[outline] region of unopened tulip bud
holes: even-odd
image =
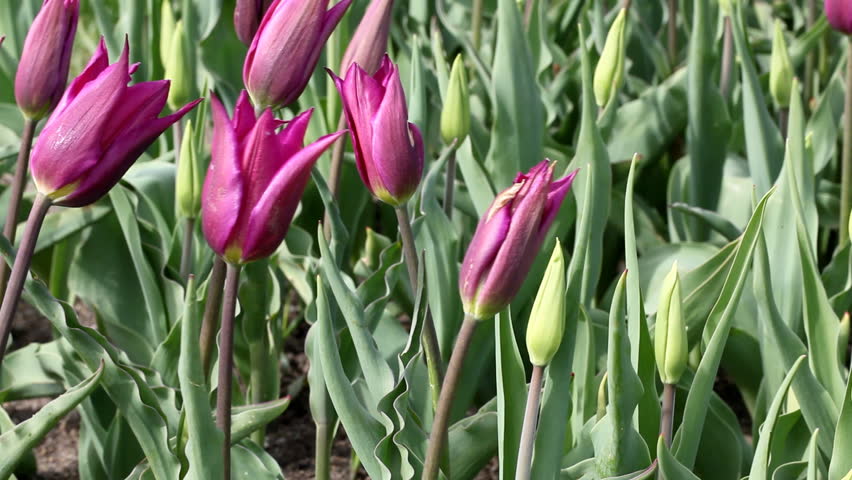
[[[271,0],[237,0],[234,12],[234,25],[237,36],[241,42],[247,45],[251,44],[265,13],[270,6]]]
[[[168,104],[171,109],[175,110],[190,100],[192,89],[192,77],[190,69],[193,68],[188,64],[189,58],[189,52],[186,51],[189,47],[189,41],[186,37],[186,32],[182,20],[176,24],[170,44],[171,50],[168,54],[167,60],[165,64],[165,77],[171,81],[171,86],[168,99]]]
[[[824,11],[829,23],[834,29],[846,34],[852,34],[852,7],[848,0],[825,0],[824,5]]]
[[[536,366],[544,366],[548,365],[559,348],[563,337],[566,311],[566,278],[564,257],[561,244],[557,238],[553,252],[547,267],[532,308],[530,315],[526,333],[526,342],[531,363]]]
[[[127,85],[136,66],[129,63],[129,48],[126,44],[119,61],[110,65],[105,44],[102,40],[89,63],[78,77],[73,80],[45,125],[33,149],[31,161],[31,171],[37,190],[49,198],[57,205],[75,207],[91,204],[108,192],[146,149],[164,131],[194,107],[200,100],[190,103],[173,114],[160,118],[159,114],[165,105],[169,88],[169,81],[153,81]]]
[[[175,190],[177,215],[181,218],[197,218],[200,211],[200,201],[202,184],[200,160],[201,156],[197,150],[192,121],[187,122],[183,134],[176,180]]]
[[[79,12],[79,0],[45,0],[27,35],[15,78],[15,96],[19,109],[30,119],[39,120],[45,117],[57,104],[65,91]]]
[[[731,16],[733,13],[733,0],[719,0],[720,9],[725,16]]]
[[[165,69],[168,63],[172,48],[172,41],[177,23],[172,5],[171,0],[163,0],[161,5],[160,24],[159,38],[160,58],[161,62]]]
[[[769,86],[771,95],[776,106],[780,108],[785,108],[789,106],[794,74],[791,61],[784,38],[783,31],[780,20],[776,20],[773,41],[770,68]]]
[[[357,64],[371,75],[375,74],[381,64],[383,56],[387,50],[387,46],[394,2],[393,0],[372,0],[351,39],[342,59],[340,67],[340,72],[346,72],[352,64]]]
[[[625,50],[626,9],[622,8],[609,30],[600,58],[594,73],[593,88],[597,104],[602,107],[608,104],[617,93],[623,81],[624,74]]]
[[[255,106],[260,108],[285,106],[293,102],[301,95],[313,73],[328,38],[342,17],[352,0],[343,0],[328,10],[329,0],[275,0],[266,13],[251,43],[243,69],[243,80]]]
[[[662,382],[666,384],[677,384],[687,365],[688,345],[687,335],[682,313],[682,301],[679,278],[677,268],[677,261],[665,279],[661,288],[660,301],[656,317],[655,336],[655,355],[657,365]]]
[[[560,179],[553,181],[553,171],[556,164],[546,160],[534,166],[527,174],[518,174],[513,185],[496,196],[490,207],[481,218],[464,258],[460,271],[459,286],[465,313],[478,320],[489,318],[507,306],[518,292],[553,222],[577,172],[577,170]]]
[[[465,66],[460,53],[456,57],[451,70],[440,123],[442,139],[449,145],[455,140],[460,144],[470,132],[470,104],[468,90],[468,84]]]
[[[365,185],[376,198],[395,207],[405,204],[417,189],[421,180],[424,163],[424,148],[419,128],[409,121],[405,95],[397,67],[385,55],[382,65],[374,75],[369,74],[357,64],[352,64],[343,80],[329,71],[342,98],[343,108],[349,127],[358,171]]]

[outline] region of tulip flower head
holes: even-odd
[[[234,24],[236,33],[240,41],[246,45],[251,45],[253,39],[257,31],[261,21],[265,13],[271,4],[271,0],[237,0],[234,13]]]
[[[343,0],[328,10],[329,0],[275,0],[266,13],[252,41],[244,64],[243,75],[244,82],[254,104],[263,107],[285,106],[296,100],[305,88],[315,68],[326,41],[342,17],[352,0]]]
[[[212,112],[214,123],[210,163],[202,192],[202,225],[204,234],[212,249],[231,264],[241,264],[269,256],[275,251],[285,236],[310,176],[311,169],[318,158],[344,131],[326,135],[304,148],[304,137],[313,110],[306,111],[290,121],[278,132],[284,122],[274,119],[271,109],[267,109],[257,118],[245,90],[239,98],[231,120],[219,99],[212,97]]]
[[[852,34],[852,4],[847,0],[825,0],[824,6],[825,14],[830,24],[834,29],[846,34]]]
[[[341,61],[340,71],[346,72],[353,63],[357,63],[370,75],[374,74],[381,65],[387,46],[394,2],[393,0],[372,0],[351,39]]]
[[[376,198],[395,207],[402,205],[414,194],[421,180],[424,162],[424,150],[422,138],[417,126],[409,122],[405,96],[400,79],[398,69],[385,54],[381,67],[371,76],[357,64],[351,64],[344,80],[329,71],[340,93],[354,148],[357,167],[363,182]]]
[[[532,168],[527,174],[518,174],[512,186],[498,194],[480,221],[466,253],[460,272],[459,286],[465,313],[477,319],[486,319],[497,313],[509,304],[520,288],[553,222],[577,172],[576,170],[561,179],[553,181],[553,170],[556,164],[546,160]]]
[[[110,66],[105,44],[102,40],[89,63],[78,77],[73,80],[45,125],[32,152],[31,171],[37,189],[58,205],[73,207],[85,206],[96,201],[110,190],[137,159],[160,134],[194,107],[200,100],[188,104],[173,114],[161,118],[157,117],[167,101],[170,84],[168,80],[145,82],[127,86],[138,65],[129,65],[129,48],[126,42],[120,59]]]
[[[79,0],[45,0],[27,35],[15,79],[15,95],[18,106],[27,117],[37,120],[43,118],[56,106],[63,94],[67,80],[72,50],[79,14]]]

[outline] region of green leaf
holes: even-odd
[[[666,480],[699,480],[699,478],[695,475],[685,466],[674,457],[668,447],[666,446],[662,436],[659,436],[657,446],[657,455],[659,467],[659,472]]]
[[[838,479],[842,478],[852,470],[852,376],[847,382],[847,384],[834,439],[834,446],[829,469],[829,479]]]
[[[736,250],[732,266],[719,297],[709,315],[704,330],[704,338],[709,340],[699,366],[685,406],[684,417],[691,420],[682,424],[675,438],[674,449],[675,455],[682,464],[689,466],[694,464],[708,407],[708,401],[715,380],[719,365],[747,275],[765,211],[766,202],[775,190],[768,191],[758,204]]]
[[[244,439],[248,437],[255,431],[268,424],[282,415],[290,405],[291,400],[289,396],[275,400],[258,404],[253,404],[241,406],[235,406],[232,410],[231,441],[232,446],[238,444]],[[219,450],[212,448],[213,452]]]
[[[57,349],[57,340],[43,344],[33,343],[10,352],[5,356],[0,373],[0,402],[39,397],[60,395],[63,391],[61,373],[63,368],[62,359]]]
[[[521,433],[524,419],[527,391],[526,373],[515,338],[510,310],[506,309],[494,318],[497,379],[497,402],[498,424],[499,452],[501,478],[511,479],[515,477]]]
[[[87,379],[69,390],[43,407],[30,418],[18,425],[13,429],[0,435],[0,449],[4,452],[3,457],[0,461],[0,478],[8,478],[13,472],[15,466],[21,458],[37,445],[60,420],[98,387],[104,374],[104,367],[102,362],[97,370]]]

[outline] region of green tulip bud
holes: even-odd
[[[776,20],[773,41],[771,57],[769,86],[771,95],[776,106],[780,108],[785,108],[789,106],[790,99],[794,74],[791,61],[783,35],[783,31],[780,20]]]
[[[725,16],[732,16],[733,12],[733,1],[731,0],[719,0],[719,5],[721,9],[721,10]]]
[[[597,103],[600,107],[607,105],[616,94],[622,83],[624,75],[625,53],[626,9],[622,8],[609,30],[600,58],[594,73],[593,89]]]
[[[200,208],[200,201],[202,184],[201,167],[199,163],[200,157],[194,140],[192,120],[188,120],[184,131],[180,151],[180,159],[177,172],[175,190],[177,215],[181,218],[197,218]]]
[[[171,0],[163,0],[161,5],[160,28],[159,35],[160,41],[159,45],[160,49],[160,60],[165,68],[171,53],[171,48],[172,40],[176,26],[176,20],[172,6]]]
[[[467,76],[462,57],[459,53],[455,59],[450,72],[449,82],[442,112],[440,125],[442,138],[446,144],[450,144],[454,139],[461,143],[470,132],[470,107]]]
[[[171,50],[168,55],[165,65],[165,78],[170,79],[171,81],[168,98],[168,105],[172,110],[176,110],[191,100],[192,77],[188,63],[189,56],[188,51],[189,44],[184,27],[183,21],[177,21],[170,44]]]
[[[688,357],[688,343],[685,325],[683,321],[681,293],[676,261],[663,282],[656,319],[655,334],[655,353],[656,361],[662,382],[666,384],[676,384],[687,366]]]
[[[531,363],[537,366],[547,366],[559,348],[563,337],[566,309],[566,282],[565,263],[561,245],[558,238],[543,278],[531,311],[526,333],[526,341]]]

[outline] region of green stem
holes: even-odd
[[[671,447],[673,428],[674,410],[675,406],[676,386],[672,384],[664,384],[662,403],[661,416],[660,433],[663,437],[667,447]]]
[[[260,404],[268,400],[266,393],[266,380],[271,361],[268,354],[268,337],[264,330],[261,340],[250,344],[250,366],[251,364],[250,379],[251,404]],[[265,444],[265,439],[266,427],[262,426],[252,433],[251,437],[253,441],[263,448]]]
[[[529,480],[531,473],[531,464],[540,403],[541,392],[544,368],[542,366],[534,365],[532,372],[522,429],[516,471],[516,480]]]
[[[454,206],[454,193],[456,173],[456,150],[455,146],[450,146],[451,150],[447,162],[446,181],[443,202],[444,211],[448,219],[452,219]]]
[[[52,203],[49,198],[41,194],[37,193],[26,224],[20,246],[17,251],[6,291],[5,291],[2,304],[0,308],[0,366],[1,368],[11,326],[30,266],[31,260],[42,224],[45,216]]]
[[[669,58],[672,66],[672,70],[674,70],[677,63],[677,15],[678,7],[677,0],[668,0],[668,48]]]
[[[813,51],[809,50],[806,56],[805,67],[805,75],[803,84],[803,88],[805,93],[805,106],[810,104],[809,100],[812,98],[813,90],[812,86],[814,74],[815,60]],[[806,13],[806,27],[809,31],[816,21],[817,14],[816,7],[816,0],[807,0]]]
[[[219,324],[218,322],[226,270],[226,265],[223,259],[217,255],[214,259],[213,265],[206,289],[206,302],[204,311],[200,336],[200,343],[202,363],[205,374],[209,374],[211,366],[212,355],[215,345],[215,339]]]
[[[469,348],[478,323],[476,319],[466,315],[454,347],[449,363],[446,376],[442,385],[440,395],[431,430],[422,480],[437,480],[441,458],[448,436],[448,429],[453,400],[461,375],[465,357]]]
[[[788,125],[789,113],[789,107],[781,107],[778,111],[778,123],[779,129],[782,135],[782,137],[786,142],[787,136]]]
[[[481,44],[481,34],[484,0],[473,0],[472,15],[472,42],[475,50],[479,51]]]
[[[22,133],[21,144],[18,154],[14,176],[10,191],[8,207],[3,231],[3,235],[9,240],[10,244],[14,247],[21,199],[26,185],[29,159],[33,139],[38,121],[26,117]],[[7,262],[0,262],[0,296],[5,290],[9,272]]]
[[[720,91],[722,96],[726,101],[729,100],[731,88],[733,69],[734,52],[733,37],[731,18],[725,15],[724,20],[723,47],[721,71],[720,78]]]
[[[223,451],[222,450],[224,475],[225,480],[230,480],[231,411],[233,372],[233,356],[234,322],[239,285],[239,279],[241,267],[238,265],[228,264],[226,278],[221,321],[216,414],[216,424],[224,434]]]
[[[433,401],[433,406],[437,406],[437,400],[440,394],[440,384],[442,380],[441,357],[440,350],[437,339],[437,334],[431,316],[427,310],[424,320],[424,326],[422,334],[422,338]],[[408,213],[404,204],[396,209],[405,260],[413,293],[416,297],[418,287],[418,258],[412,229]]]
[[[339,188],[343,159],[345,151],[345,136],[338,139],[334,142],[328,180],[328,184],[329,190],[333,198],[337,198]],[[330,239],[331,231],[331,219],[328,211],[324,213],[323,228],[323,232],[327,240]],[[347,123],[345,115],[341,114],[338,124],[338,130],[345,128]]]
[[[315,447],[315,480],[330,480],[331,435],[332,429],[330,425],[326,422],[318,422],[316,426]]]
[[[524,25],[527,30],[530,24],[532,15],[534,8],[535,0],[526,0],[525,4],[524,15]]]
[[[180,269],[180,275],[183,280],[186,281],[192,272],[193,256],[193,245],[195,222],[195,218],[185,218],[184,230]]]
[[[843,147],[841,173],[841,196],[839,244],[844,245],[848,239],[848,226],[850,211],[852,208],[852,37],[847,38],[846,79],[846,88],[844,116]]]

